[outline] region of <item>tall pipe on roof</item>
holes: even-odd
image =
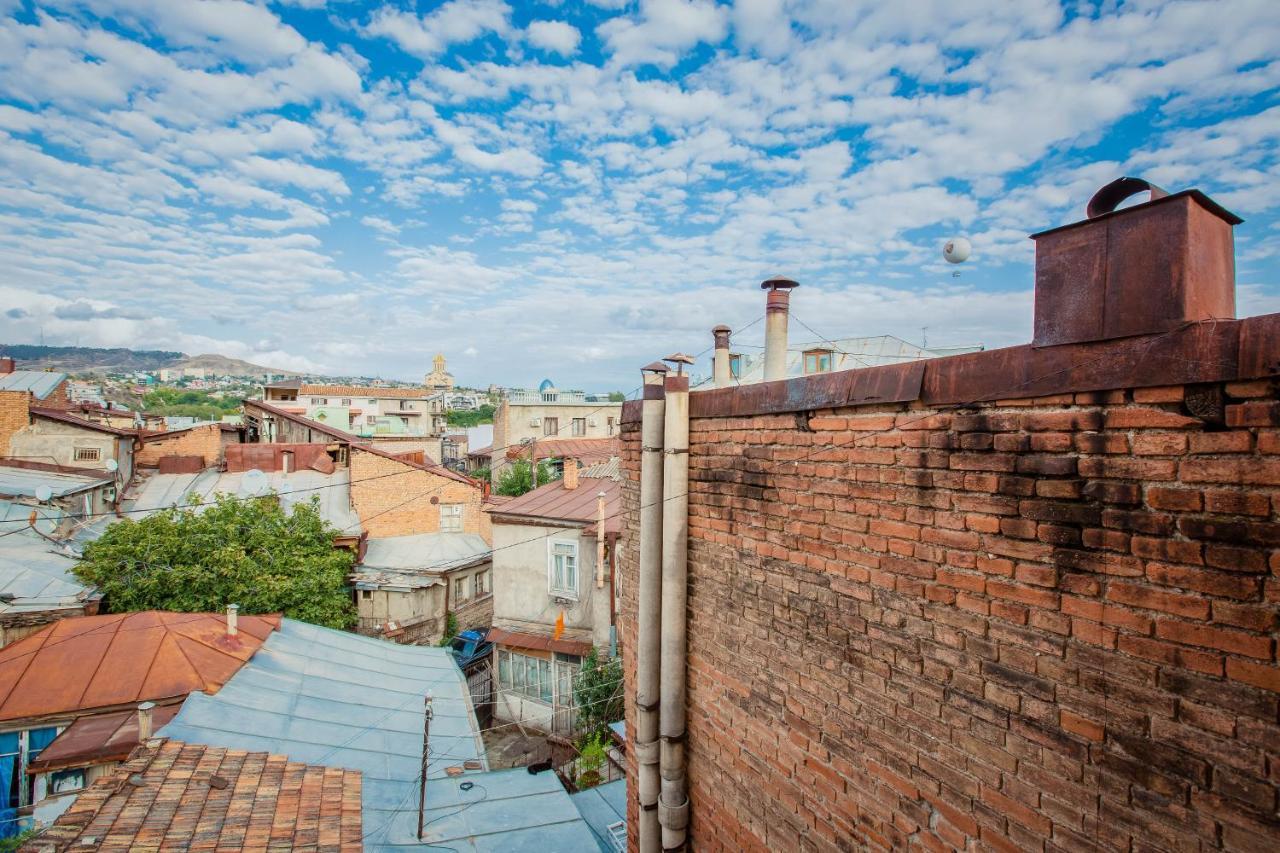
[[[635,744],[638,762],[639,836],[639,853],[657,853],[662,848],[658,809],[660,784],[659,767],[659,688],[661,627],[663,452],[665,406],[663,378],[669,369],[659,361],[642,368],[643,386],[641,452],[639,575],[637,587],[637,670],[636,711],[637,729]]]
[[[604,586],[605,574],[605,552],[606,548],[605,537],[605,519],[606,492],[602,490],[597,494],[596,549],[596,587],[601,590]]]
[[[235,637],[238,633],[238,604],[228,604],[226,610],[226,634],[230,637]]]
[[[662,827],[662,846],[664,851],[678,851],[686,848],[689,811],[685,761],[686,716],[685,708],[687,637],[686,610],[687,582],[689,409],[688,404],[689,377],[680,372],[674,376],[668,374],[664,381],[665,400],[663,454],[661,626],[660,712],[659,716],[661,791],[659,801],[659,821]],[[678,364],[692,362],[688,356],[672,357]]]
[[[729,349],[731,329],[724,325],[718,325],[712,329],[714,340],[713,373],[714,387],[719,388],[727,387],[731,384],[730,355]]]
[[[767,291],[766,314],[764,380],[769,381],[785,379],[788,336],[789,304],[789,291],[799,285],[796,281],[776,276],[761,283],[761,288]]]
[[[154,702],[148,701],[140,704],[137,709],[138,737],[139,743],[144,743],[151,738],[153,730],[153,711],[156,706]]]

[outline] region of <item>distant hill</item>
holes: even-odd
[[[0,344],[0,356],[12,356],[20,369],[52,369],[68,373],[117,373],[138,371],[151,372],[164,368],[202,368],[216,374],[251,376],[278,375],[295,376],[294,372],[256,365],[245,361],[214,354],[207,354],[190,357],[181,352],[148,350],[137,351],[124,348],[63,347],[16,344]]]
[[[246,376],[300,376],[297,372],[261,366],[238,359],[215,354],[204,354],[184,358],[173,367],[203,369],[217,375]]]

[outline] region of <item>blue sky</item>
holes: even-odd
[[[763,0],[572,0],[541,4],[478,0],[394,4],[147,0],[0,1],[0,340],[217,352],[286,368],[417,378],[440,349],[462,383],[527,385],[549,375],[564,387],[632,388],[639,366],[674,350],[700,352],[717,322],[741,328],[763,313],[758,281],[781,272],[803,283],[792,299],[795,316],[826,338],[888,333],[938,344],[1010,345],[1030,339],[1032,232],[1079,219],[1093,190],[1121,174],[1139,174],[1173,191],[1196,185],[1247,220],[1236,230],[1240,316],[1280,310],[1280,4],[1270,0],[1104,4],[993,0],[914,0],[908,3]],[[968,235],[975,251],[957,279],[939,256],[950,235]],[[740,342],[759,343],[758,322]]]

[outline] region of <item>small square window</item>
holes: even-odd
[[[361,595],[362,599],[366,600],[370,600],[372,596],[372,590],[361,590]]]
[[[463,504],[440,504],[440,532],[463,532]]]

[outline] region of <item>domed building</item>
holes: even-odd
[[[423,385],[429,390],[437,392],[444,391],[452,391],[454,387],[454,378],[446,369],[446,360],[443,353],[437,353],[433,360],[433,370],[425,376]]]

